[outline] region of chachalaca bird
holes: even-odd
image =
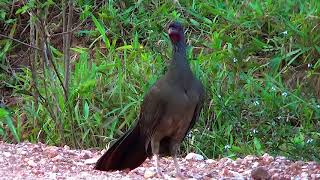
[[[139,166],[144,162],[146,158],[155,155],[155,160],[157,172],[161,177],[162,174],[159,165],[159,155],[169,155],[173,156],[174,163],[176,171],[176,175],[181,177],[181,173],[176,155],[182,141],[198,119],[202,106],[205,94],[203,86],[200,81],[196,79],[191,70],[186,57],[186,42],[184,34],[184,30],[181,24],[177,22],[174,22],[169,25],[168,33],[173,46],[173,57],[171,62],[165,75],[154,84],[144,98],[139,117],[131,129],[118,139],[96,163],[95,169],[105,171],[122,170],[127,169],[132,170]]]

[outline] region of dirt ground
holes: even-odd
[[[94,164],[103,152],[92,150],[75,150],[71,149],[67,146],[63,147],[48,146],[41,143],[34,144],[27,142],[16,144],[8,144],[0,141],[0,179],[175,179],[175,173],[172,158],[162,158],[160,163],[164,176],[159,178],[155,171],[152,159],[148,159],[139,167],[129,172],[120,171],[110,172],[102,172],[93,169]],[[183,176],[187,179],[267,179],[320,179],[320,164],[315,162],[291,161],[283,157],[273,157],[267,154],[260,157],[252,156],[248,156],[242,159],[233,160],[228,158],[224,158],[215,160],[211,159],[204,160],[202,156],[192,153],[178,160],[181,167]]]

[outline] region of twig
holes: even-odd
[[[64,44],[65,42],[64,49],[64,53],[65,69],[65,73],[64,86],[66,90],[65,95],[65,99],[66,103],[68,99],[69,87],[70,69],[70,47],[72,35],[72,33],[70,32],[72,27],[73,7],[73,0],[69,0],[68,4],[69,8],[68,16],[63,19],[66,20],[62,23],[65,25],[67,25],[64,30],[70,33],[64,35]],[[65,5],[67,4],[66,2]]]
[[[62,32],[50,35],[50,37],[54,37],[55,36],[67,34],[71,33],[75,31],[80,27],[82,26],[80,25],[82,25],[88,20],[85,20],[83,21],[77,26],[70,31]]]
[[[34,89],[33,95],[35,103],[35,106],[38,110],[38,103],[39,105],[38,99],[40,92],[39,93],[37,86],[38,88],[37,82],[38,84],[36,69],[36,59],[38,55],[37,51],[35,51],[31,50],[30,56],[29,59],[29,63],[31,71],[32,81],[32,86]],[[32,20],[32,16],[30,16],[30,42],[32,46],[34,46],[36,42],[35,33],[35,25],[33,21]],[[37,125],[37,122],[36,123]]]
[[[31,45],[23,42],[17,39],[10,37],[6,35],[0,34],[0,37],[3,37],[17,42],[24,45],[29,47],[32,48],[36,49],[37,50],[41,51],[41,49],[37,47]]]

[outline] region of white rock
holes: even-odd
[[[102,155],[106,152],[108,151],[105,149],[104,149],[99,153]]]
[[[92,158],[90,159],[86,159],[84,162],[84,164],[95,164],[97,162],[98,158]]]
[[[52,161],[59,161],[63,160],[63,157],[60,155],[55,156],[53,159],[52,157]]]
[[[57,179],[56,176],[57,178],[57,174],[55,173],[53,173],[49,172],[48,175],[49,173],[49,178],[48,179]]]
[[[147,178],[145,179],[150,178],[151,178],[155,176],[157,173],[157,172],[152,169],[147,169],[144,174],[144,178]]]
[[[225,157],[221,159],[220,158],[220,162],[224,164],[228,164],[234,162],[231,158]]]
[[[259,162],[254,162],[252,166],[252,168],[257,168],[259,166]]]
[[[37,165],[33,160],[29,160],[28,159],[27,164],[32,167],[36,167]]]
[[[73,163],[78,166],[83,166],[84,164],[84,163],[76,161],[76,162]]]
[[[303,178],[307,178],[308,177],[308,173],[304,172],[302,172],[300,176]]]
[[[11,153],[7,152],[3,152],[3,155],[8,158],[9,157],[11,156]]]
[[[21,148],[18,148],[16,152],[17,154],[26,155],[27,153],[27,151],[25,151]]]
[[[215,162],[216,161],[212,159],[208,159],[205,161],[207,164],[211,164]]]
[[[190,160],[194,160],[199,161],[204,160],[204,157],[202,155],[194,153],[189,153],[185,158],[185,159]]]
[[[53,171],[56,176],[55,172],[56,173],[60,171],[59,170],[57,166],[55,164],[52,168],[52,173]]]
[[[202,169],[203,168],[207,165],[205,163],[201,163],[196,167]]]
[[[237,172],[233,171],[230,170],[229,173],[231,173],[234,177],[235,179],[240,180],[244,180],[245,179],[244,176]]]

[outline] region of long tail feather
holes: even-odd
[[[134,169],[142,164],[148,156],[148,154],[145,149],[146,139],[142,134],[140,130],[139,126],[135,126],[121,137],[108,149],[106,153],[102,155],[95,165],[95,169],[103,171],[109,171],[129,169],[131,170]]]

